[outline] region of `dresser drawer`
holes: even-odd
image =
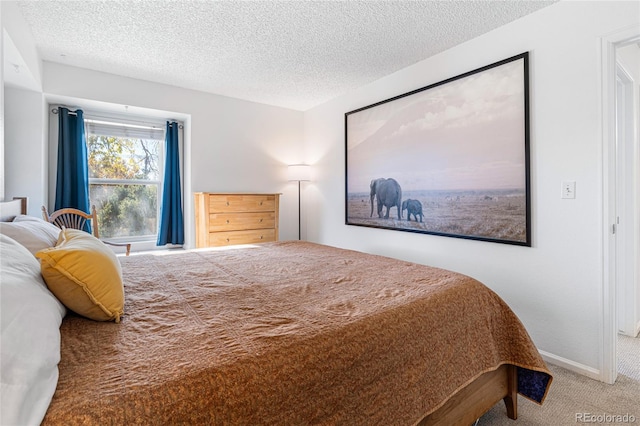
[[[209,232],[229,231],[240,230],[250,230],[270,228],[275,228],[275,212],[243,212],[241,213],[211,213],[209,216]]]
[[[231,194],[227,195],[217,195],[209,197],[209,209],[210,213],[227,212],[238,212],[275,211],[276,207],[276,200],[274,195],[236,195]]]
[[[262,230],[230,231],[224,232],[215,232],[209,233],[209,246],[220,246],[240,244],[252,244],[256,243],[276,241],[276,233],[274,229],[264,229]]]

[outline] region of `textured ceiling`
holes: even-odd
[[[382,77],[549,5],[554,1],[271,1],[156,1],[18,1],[19,7],[32,32],[42,59],[80,67],[304,111],[353,89]]]

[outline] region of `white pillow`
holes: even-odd
[[[0,388],[0,425],[36,425],[41,423],[55,391],[58,378],[58,364],[60,360],[60,324],[67,311],[47,288],[41,276],[39,262],[25,247],[8,237],[0,234]]]
[[[39,218],[25,215],[20,215],[15,218],[13,222],[0,222],[0,234],[4,234],[18,242],[24,246],[33,254],[40,250],[55,246],[61,230],[54,225]]]

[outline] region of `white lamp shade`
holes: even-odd
[[[311,169],[310,165],[300,164],[295,165],[288,165],[288,181],[310,181]]]

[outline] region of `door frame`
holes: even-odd
[[[616,118],[615,114],[616,102],[616,48],[632,41],[640,38],[640,29],[635,25],[631,25],[601,37],[600,42],[600,78],[601,121],[602,149],[601,153],[602,163],[602,266],[602,290],[601,295],[602,301],[600,339],[602,343],[600,350],[601,380],[610,384],[614,383],[617,377],[617,322],[616,261],[616,238],[615,231],[617,216],[616,178],[617,174],[616,161]]]
[[[637,194],[638,146],[635,135],[635,99],[634,80],[617,60],[616,63],[616,98],[617,112],[616,117],[617,135],[616,139],[617,155],[617,185],[616,189],[618,218],[617,243],[616,252],[617,256],[616,286],[617,300],[616,309],[618,333],[635,337],[636,323],[635,325],[637,299],[636,295],[637,245],[638,234],[637,221],[639,215],[636,209],[638,201]]]

